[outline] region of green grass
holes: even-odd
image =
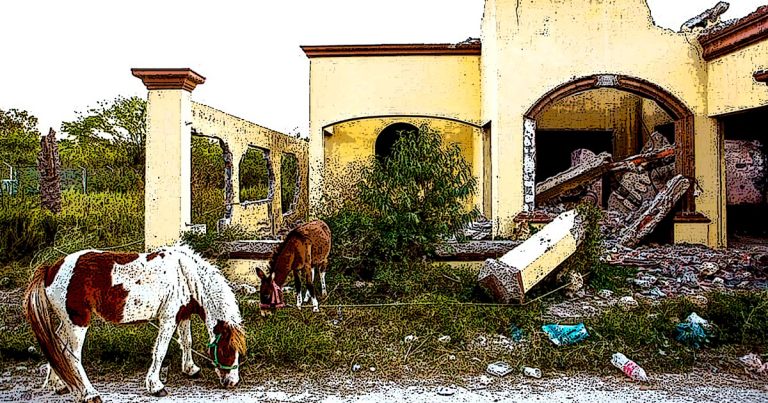
[[[378,272],[397,271],[407,284],[393,284],[395,273],[364,286],[335,277],[328,280],[331,295],[325,305],[382,302],[412,302],[420,305],[367,308],[342,308],[340,317],[337,308],[326,307],[318,315],[306,310],[284,309],[265,319],[260,316],[255,301],[240,300],[240,305],[245,322],[249,349],[247,363],[243,367],[244,377],[256,377],[266,369],[277,371],[348,371],[352,364],[377,368],[377,376],[431,375],[454,376],[483,372],[487,363],[503,360],[515,366],[536,366],[545,371],[584,371],[598,373],[614,373],[609,357],[615,352],[622,352],[651,372],[674,372],[690,370],[702,356],[735,356],[749,352],[765,353],[768,343],[768,292],[713,293],[708,295],[709,306],[698,310],[684,298],[670,299],[654,305],[646,304],[631,312],[611,308],[596,316],[584,319],[591,337],[575,346],[555,347],[540,329],[548,321],[544,319],[545,306],[553,301],[552,296],[527,306],[456,305],[461,302],[482,301],[486,297],[475,287],[472,272],[446,266],[417,263]],[[90,329],[85,350],[85,361],[96,374],[111,368],[144,371],[148,367],[156,330],[148,325],[115,326],[97,322]],[[26,352],[28,347],[35,344],[27,326],[20,317],[20,307],[4,307],[2,323],[8,330],[0,333],[0,358],[9,363],[28,360],[41,361],[40,356]],[[715,338],[704,350],[694,350],[675,341],[675,325],[694,310],[715,325]],[[511,324],[520,327],[525,333],[524,342],[511,348],[493,343],[503,336],[508,337]],[[194,346],[199,351],[205,351],[206,334],[200,321],[193,320]],[[167,360],[177,373],[179,353],[176,343],[171,343]],[[437,338],[444,335],[452,337],[450,343],[440,343]],[[408,334],[419,338],[410,343],[403,342]],[[487,340],[484,347],[477,342],[483,338]]]

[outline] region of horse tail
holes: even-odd
[[[83,384],[71,359],[66,356],[68,350],[62,346],[56,333],[50,302],[45,291],[45,280],[49,266],[42,266],[35,271],[31,282],[26,290],[24,301],[24,309],[26,317],[41,348],[51,367],[63,382],[73,391],[73,388],[82,389]]]

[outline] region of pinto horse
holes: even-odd
[[[173,246],[147,254],[106,252],[93,250],[84,250],[67,256],[50,266],[43,266],[37,269],[26,291],[24,303],[26,316],[49,364],[46,384],[59,393],[71,392],[76,401],[101,402],[101,398],[86,376],[81,359],[83,344],[92,314],[96,313],[107,321],[117,324],[137,323],[158,320],[159,330],[152,352],[152,363],[145,380],[146,391],[156,396],[166,396],[167,392],[159,377],[161,366],[173,334],[177,330],[182,350],[182,372],[190,376],[197,376],[201,369],[193,362],[190,318],[193,313],[199,315],[205,323],[209,338],[209,353],[221,382],[226,387],[234,387],[239,381],[238,367],[240,356],[245,355],[246,347],[241,315],[234,294],[217,268],[185,246]],[[55,323],[58,319],[60,323],[57,330]]]
[[[321,283],[321,291],[324,298],[327,294],[326,289],[325,276],[328,264],[328,257],[331,246],[331,233],[326,223],[316,220],[301,225],[290,231],[270,260],[269,274],[265,274],[261,269],[257,268],[256,271],[261,281],[260,290],[260,307],[263,314],[285,306],[283,298],[282,289],[289,274],[293,272],[296,295],[297,308],[301,309],[302,301],[301,285],[303,280],[313,307],[313,312],[318,312],[319,308],[314,285],[315,273],[312,266],[317,267]]]

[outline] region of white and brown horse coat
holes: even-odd
[[[194,376],[201,370],[193,362],[191,348],[192,344],[189,319],[193,313],[199,315],[205,323],[211,343],[217,339],[216,354],[220,365],[217,369],[224,386],[234,386],[240,380],[237,368],[239,357],[246,350],[240,312],[234,295],[219,270],[185,246],[174,246],[146,254],[108,252],[93,250],[81,251],[67,256],[50,266],[38,268],[27,291],[25,311],[43,351],[49,361],[49,383],[61,392],[65,387],[74,392],[76,399],[99,401],[98,394],[89,381],[80,362],[83,341],[93,314],[97,314],[107,321],[117,324],[138,323],[157,320],[160,329],[153,351],[153,361],[146,378],[146,387],[149,392],[160,396],[166,393],[159,376],[160,368],[173,333],[177,330],[182,349],[182,372]],[[54,332],[56,319],[62,324]]]

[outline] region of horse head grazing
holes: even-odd
[[[214,337],[208,345],[208,351],[216,372],[220,379],[221,384],[226,388],[235,387],[239,382],[239,371],[240,357],[246,355],[246,344],[245,335],[241,326],[219,320],[213,330]]]
[[[260,280],[260,288],[259,292],[260,302],[260,309],[262,316],[273,313],[277,309],[285,306],[283,295],[282,288],[275,280],[275,274],[272,270],[269,275],[265,274],[262,270],[257,268],[256,272]]]
[[[307,294],[303,301],[312,300],[313,312],[319,312],[314,283],[316,266],[322,285],[322,295],[326,296],[325,276],[331,244],[331,235],[329,227],[322,221],[316,220],[298,226],[289,232],[272,256],[269,263],[269,274],[265,274],[261,269],[255,270],[261,281],[260,290],[260,309],[262,316],[273,313],[277,309],[285,306],[282,289],[289,274],[293,274],[296,297],[296,307],[300,310],[303,300],[302,295],[302,282]]]

